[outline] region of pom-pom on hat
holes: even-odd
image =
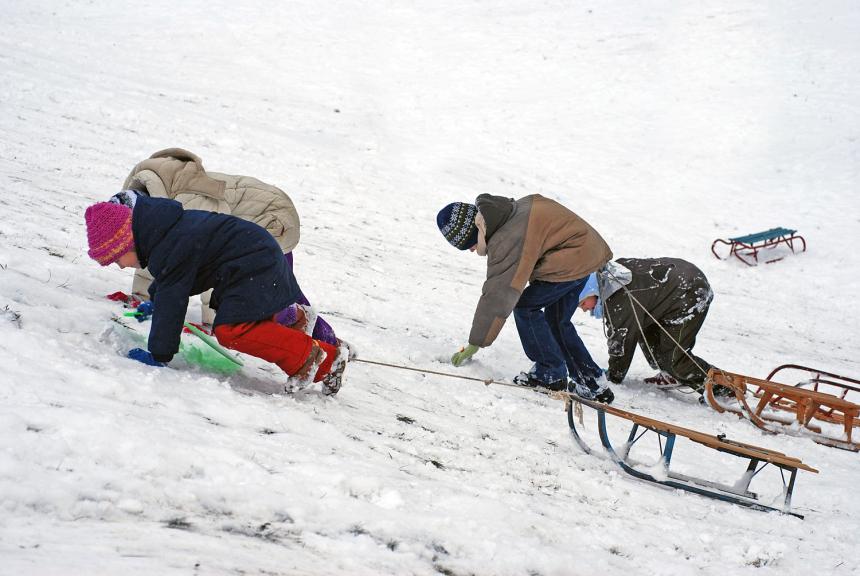
[[[90,206],[85,213],[89,249],[88,255],[102,266],[109,265],[134,248],[134,241],[131,227],[132,215],[132,210],[125,205],[108,202],[102,202]]]
[[[478,230],[475,224],[475,218],[478,213],[476,205],[460,202],[454,202],[444,207],[437,215],[437,225],[447,241],[455,247],[461,250],[467,250],[476,245],[478,240]]]

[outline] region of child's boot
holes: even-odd
[[[345,347],[348,353],[347,355],[349,361],[354,360],[357,356],[357,351],[356,347],[343,339],[337,338],[337,345],[340,347]]]
[[[327,356],[326,352],[321,348],[318,342],[314,339],[310,353],[300,369],[288,378],[288,388],[303,388],[312,383],[317,372],[320,366],[325,360]]]
[[[322,390],[324,395],[332,395],[337,394],[344,382],[344,373],[346,365],[351,358],[351,352],[349,346],[344,342],[338,339],[337,355],[328,373],[322,380]]]

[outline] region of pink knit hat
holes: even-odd
[[[132,215],[132,210],[125,205],[107,202],[101,202],[93,205],[86,209],[85,216],[89,248],[88,255],[102,266],[109,265],[134,248],[134,241],[131,227]]]

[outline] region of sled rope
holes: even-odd
[[[430,374],[465,380],[481,382],[486,386],[493,384],[523,389],[527,387],[502,381],[497,381],[493,379],[485,379],[457,374],[417,368],[390,363],[359,358],[355,358],[349,362],[359,362],[398,369],[412,371],[426,374]]]
[[[673,336],[668,331],[632,293],[620,280],[613,272],[606,267],[606,272],[616,280],[629,298],[631,302],[631,308],[633,308],[632,304],[635,302],[647,316],[649,316],[654,322],[666,335],[675,345],[678,349],[682,351],[700,371],[703,375],[707,376],[707,373],[691,354],[687,352]],[[637,314],[634,308],[634,317],[640,330],[640,333],[651,357],[656,360],[652,350],[645,337],[644,331]]]
[[[507,382],[490,379],[485,379],[444,372],[422,369],[390,363],[357,358],[349,362],[357,362],[417,372],[424,374],[430,374],[471,381],[481,382],[486,386],[490,386],[491,384],[519,389],[529,390],[532,388]],[[575,414],[582,425],[582,407],[578,400],[578,397],[567,391],[561,390],[559,391],[549,391],[547,395],[550,399],[562,400],[566,403],[571,402],[575,402]]]
[[[655,355],[652,348],[648,342],[641,322],[633,304],[633,298],[629,291],[627,291],[627,295],[630,300],[631,308],[634,313],[634,317],[641,334],[643,343],[654,365],[658,365],[659,366]],[[692,356],[683,349],[678,342],[674,340],[659,323],[657,324],[669,337],[675,343],[676,347],[689,357],[690,359],[700,371],[706,374],[701,366],[694,360]],[[686,394],[696,393],[695,390],[686,391],[678,390],[680,392]],[[650,313],[639,303],[640,306],[650,317]],[[674,386],[678,386],[677,382]],[[662,374],[662,369],[660,369]]]
[[[222,347],[210,336],[189,322],[184,322],[184,326],[195,335],[201,339],[205,343],[214,350],[230,361],[234,364],[240,366],[244,365],[241,360],[228,352]]]
[[[493,384],[517,388],[525,388],[517,384],[450,373],[417,368],[377,361],[355,358],[353,361],[428,374],[436,375],[465,380],[481,382],[487,386]],[[696,360],[668,331],[614,274],[607,268],[606,272],[616,280],[629,298],[632,308],[634,303],[658,326],[681,352],[686,355],[703,375],[707,376],[707,372]],[[644,331],[639,318],[634,309],[634,316],[646,347],[651,358],[656,360],[655,356],[651,347],[644,335]],[[559,390],[558,396],[562,398],[571,398],[573,394]]]

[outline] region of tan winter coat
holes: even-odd
[[[275,239],[285,253],[292,251],[298,243],[300,226],[299,217],[294,205],[288,195],[278,188],[251,177],[232,175],[205,171],[200,158],[191,152],[178,148],[171,148],[157,152],[135,166],[124,182],[123,188],[145,191],[152,197],[176,199],[186,208],[230,214],[255,223],[266,229]],[[132,292],[138,297],[148,298],[148,287],[153,279],[145,269],[135,274]],[[211,324],[214,313],[208,306],[209,292],[200,296],[203,301],[203,322]]]
[[[512,210],[497,229],[493,230],[486,246],[488,262],[487,277],[474,316],[469,343],[484,348],[493,343],[528,283],[533,281],[562,282],[577,280],[599,269],[612,258],[612,251],[599,233],[575,213],[555,201],[536,194],[513,201],[498,196],[480,195],[476,203],[485,219],[490,222],[489,210],[501,205]]]

